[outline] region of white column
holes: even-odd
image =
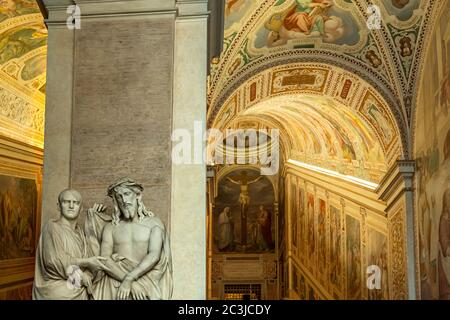
[[[50,218],[55,217],[58,213],[56,206],[58,193],[69,186],[70,176],[71,138],[72,103],[73,99],[73,70],[74,42],[75,32],[67,27],[66,22],[68,16],[66,12],[67,6],[71,5],[73,1],[58,1],[58,6],[48,6],[49,18],[46,22],[48,27],[48,46],[46,92],[44,157],[43,191],[42,198],[42,226]]]
[[[172,165],[171,216],[171,243],[174,271],[174,294],[173,299],[206,299],[206,246],[206,164],[194,164]],[[173,108],[173,130],[180,129],[186,129],[190,131],[192,139],[193,152],[195,147],[194,142],[194,123],[200,120],[203,131],[205,130],[206,112],[207,43],[207,25],[208,17],[206,0],[190,1],[180,1],[176,2],[179,13],[175,23],[174,85]],[[195,148],[201,151],[203,156],[204,145],[202,143],[201,148]],[[192,161],[195,155],[192,151]]]

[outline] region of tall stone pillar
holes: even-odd
[[[207,244],[206,235],[206,166],[203,162],[203,151],[205,147],[202,141],[206,125],[206,106],[207,34],[208,30],[207,1],[194,1],[186,0],[177,2],[178,14],[175,24],[174,92],[173,109],[173,129],[189,130],[192,141],[192,164],[180,164],[172,166],[172,209],[171,216],[173,256],[174,265],[178,266],[174,273],[174,282],[177,289],[174,293],[174,299],[190,298],[195,299],[206,299],[206,268],[207,264],[206,251]]]
[[[413,178],[415,170],[415,161],[397,161],[397,163],[393,166],[380,184],[378,191],[382,200],[387,202],[387,207],[386,212],[388,217],[389,239],[389,279],[390,295],[391,299],[404,299],[415,300],[417,296],[417,276],[415,242],[415,231],[413,199]]]
[[[147,207],[163,220],[170,232],[174,273],[174,299],[204,299],[206,294],[205,179],[206,167],[202,164],[178,166],[172,163],[172,147],[171,136],[174,129],[185,128],[193,131],[195,120],[205,122],[206,106],[207,0],[97,0],[43,0],[50,15],[46,21],[49,29],[47,93],[42,223],[57,215],[56,199],[60,190],[69,187],[79,190],[83,196],[85,209],[97,202],[112,204],[106,195],[106,189],[117,177],[130,177],[143,184],[145,189],[143,199]],[[66,23],[70,14],[66,12],[68,5],[77,5],[80,10],[80,28],[71,30]],[[200,143],[200,153],[204,149]]]
[[[53,1],[51,5],[46,3],[49,10],[49,18],[46,22],[48,28],[47,53],[47,80],[46,84],[45,131],[44,148],[45,152],[44,161],[44,173],[43,182],[41,227],[49,218],[53,218],[57,214],[56,207],[58,193],[70,185],[70,172],[72,112],[73,86],[75,31],[68,28],[66,24],[67,15],[66,8],[74,3],[70,0],[62,0],[57,2]]]

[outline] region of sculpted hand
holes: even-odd
[[[101,204],[99,204],[95,203],[93,207],[89,209],[88,210],[88,218],[92,218],[93,215],[97,213],[104,213],[107,207],[105,205]]]
[[[130,295],[132,283],[131,281],[125,279],[121,284],[118,291],[118,300],[127,300]]]
[[[92,276],[89,274],[85,272],[83,272],[81,276],[81,285],[87,288],[88,293],[92,294],[91,293],[92,281]]]
[[[86,267],[93,272],[100,271],[98,270],[103,270],[106,268],[105,263],[105,262],[107,259],[107,258],[99,256],[95,256],[97,257],[91,257],[86,259],[85,264]]]
[[[131,286],[131,294],[133,299],[136,300],[146,300],[147,298],[146,292],[145,291],[143,287],[136,281],[134,281]]]

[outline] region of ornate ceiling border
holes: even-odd
[[[361,81],[367,83],[373,90],[379,94],[381,98],[389,108],[395,119],[396,125],[401,138],[401,153],[402,157],[408,157],[409,151],[407,142],[409,134],[407,128],[407,122],[404,117],[399,101],[391,90],[389,84],[385,82],[383,78],[378,75],[374,74],[372,70],[366,68],[362,62],[356,61],[348,56],[340,56],[333,52],[313,50],[298,50],[282,52],[267,56],[252,63],[247,69],[237,72],[220,93],[215,101],[209,106],[207,127],[211,127],[215,118],[222,107],[233,94],[242,86],[254,77],[263,72],[276,67],[284,66],[288,68],[290,64],[309,63],[323,64],[327,67],[336,67],[348,72],[359,77]],[[380,87],[380,82],[384,84]]]

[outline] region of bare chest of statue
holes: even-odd
[[[150,236],[151,230],[146,226],[138,223],[132,222],[121,221],[119,225],[115,228],[112,235],[114,244],[113,249],[113,253],[116,253],[129,259],[130,260],[137,262],[141,261],[148,253]]]

